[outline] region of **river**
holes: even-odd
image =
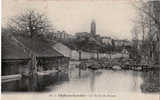
[[[33,100],[33,98],[38,100],[52,100],[56,98],[57,100],[61,99],[62,100],[76,100],[72,98],[70,98],[80,93],[82,97],[81,99],[85,96],[85,97],[89,97],[92,95],[85,95],[87,94],[97,94],[97,92],[99,97],[100,95],[98,94],[106,94],[101,97],[108,97],[105,99],[110,100],[134,100],[134,97],[141,98],[140,100],[158,100],[160,91],[160,71],[148,71],[144,72],[140,71],[122,70],[91,70],[89,69],[85,70],[81,70],[81,76],[79,76],[79,69],[77,68],[70,68],[72,69],[69,73],[69,80],[65,81],[46,87],[44,91],[40,92],[14,93],[3,93],[2,95],[2,99],[4,100],[8,100],[6,99],[16,97],[16,99],[14,100]],[[67,97],[66,95],[72,94],[73,93],[74,95]],[[79,98],[79,96],[75,98]]]
[[[151,93],[157,93],[160,91],[156,88],[159,88],[160,84],[160,76],[159,78],[160,72],[156,71],[152,72],[154,71],[143,72],[133,71],[113,70],[95,70],[97,71],[92,70],[89,70],[85,71],[81,71],[81,77],[78,76],[78,72],[76,77],[74,73],[73,75],[75,76],[73,77],[71,72],[71,77],[69,81],[64,82],[60,84],[54,85],[47,87],[47,90],[51,92],[66,93],[123,93]]]

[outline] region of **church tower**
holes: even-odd
[[[91,25],[91,33],[92,35],[96,35],[96,24],[94,20],[92,20]]]

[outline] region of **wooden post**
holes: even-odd
[[[70,58],[65,59],[68,61],[66,61],[67,63],[67,68],[68,80],[70,80],[71,73],[70,70]]]
[[[79,61],[81,61],[81,54],[82,54],[81,50],[79,50]]]
[[[30,76],[30,89],[28,90],[33,91],[37,90],[38,86],[37,87],[38,81],[38,77],[37,70],[37,66],[36,55],[35,57],[32,53],[31,58],[32,56],[31,63]]]
[[[57,63],[58,69],[57,67],[58,71],[58,82],[60,79],[60,74],[61,68],[60,70],[60,66],[59,62],[60,64],[58,57],[56,57]]]
[[[80,67],[82,66],[79,66],[79,79],[81,76],[81,68]],[[79,60],[81,63],[81,49],[79,52]]]
[[[97,60],[99,60],[99,53],[97,49]]]
[[[112,53],[110,50],[109,58],[110,56],[109,61],[110,59],[109,63],[111,67],[112,65],[111,59],[113,59],[111,57]]]

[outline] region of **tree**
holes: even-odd
[[[140,27],[138,28],[141,30],[142,36],[142,44],[141,51],[147,51],[142,53],[150,59],[148,59],[150,62],[151,58],[153,61],[156,61],[156,63],[160,63],[160,1],[145,1],[145,2],[141,0],[139,1],[141,6],[140,7],[136,6],[134,6],[138,9],[136,10],[140,13],[139,16],[139,20],[136,24],[135,22],[136,26],[138,23]],[[154,55],[156,56],[153,56]]]
[[[23,13],[17,16],[16,16],[9,21],[8,26],[9,24],[9,29],[15,34],[19,34],[28,35],[32,37],[33,36],[37,34],[43,34],[48,33],[51,28],[51,24],[49,22],[48,18],[43,14],[38,13],[37,11],[31,10],[25,10]]]

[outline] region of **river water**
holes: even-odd
[[[142,77],[141,79],[141,74],[140,72],[126,71],[121,71],[103,70],[94,71],[92,70],[88,70],[88,73],[87,71],[83,72],[82,70],[81,75],[82,76],[76,79],[74,78],[69,81],[63,83],[59,85],[49,86],[50,91],[54,92],[58,92],[63,93],[61,92],[68,93],[68,92],[72,93],[76,92],[80,93],[84,93],[93,92],[91,93],[98,92],[102,92],[102,93],[106,92],[110,93],[125,92],[141,92],[140,87],[140,86],[143,82]]]
[[[73,73],[70,73],[70,79],[69,81],[65,81],[60,84],[54,85],[47,87],[48,91],[53,93],[160,93],[160,72],[158,71],[151,71],[143,72],[133,71],[115,70],[95,70],[97,71],[91,70],[82,70],[81,72],[81,76],[79,76],[78,71],[79,70],[75,71],[75,69]]]
[[[91,96],[85,94],[106,94],[105,96],[103,95],[101,99],[105,99],[103,98],[106,97],[106,100],[136,100],[133,98],[137,97],[137,99],[138,100],[159,100],[160,88],[160,71],[156,70],[157,71],[142,71],[120,70],[91,70],[89,69],[85,70],[81,70],[81,73],[79,77],[79,69],[70,67],[71,68],[69,74],[69,80],[67,81],[63,81],[59,83],[48,86],[44,91],[39,93],[39,92],[34,93],[30,92],[26,93],[3,93],[2,96],[2,100],[7,100],[12,98],[16,98],[15,100],[43,100],[55,100],[53,99],[60,100],[76,100],[74,99],[82,100],[84,95],[90,99]],[[77,97],[76,97],[79,93],[83,95],[82,96],[81,98]],[[71,96],[63,96],[65,95],[63,94],[68,95],[73,93],[75,95]],[[95,100],[99,100],[96,95]],[[73,97],[75,97],[77,98],[73,98]],[[140,98],[142,99],[138,99],[138,98]]]

